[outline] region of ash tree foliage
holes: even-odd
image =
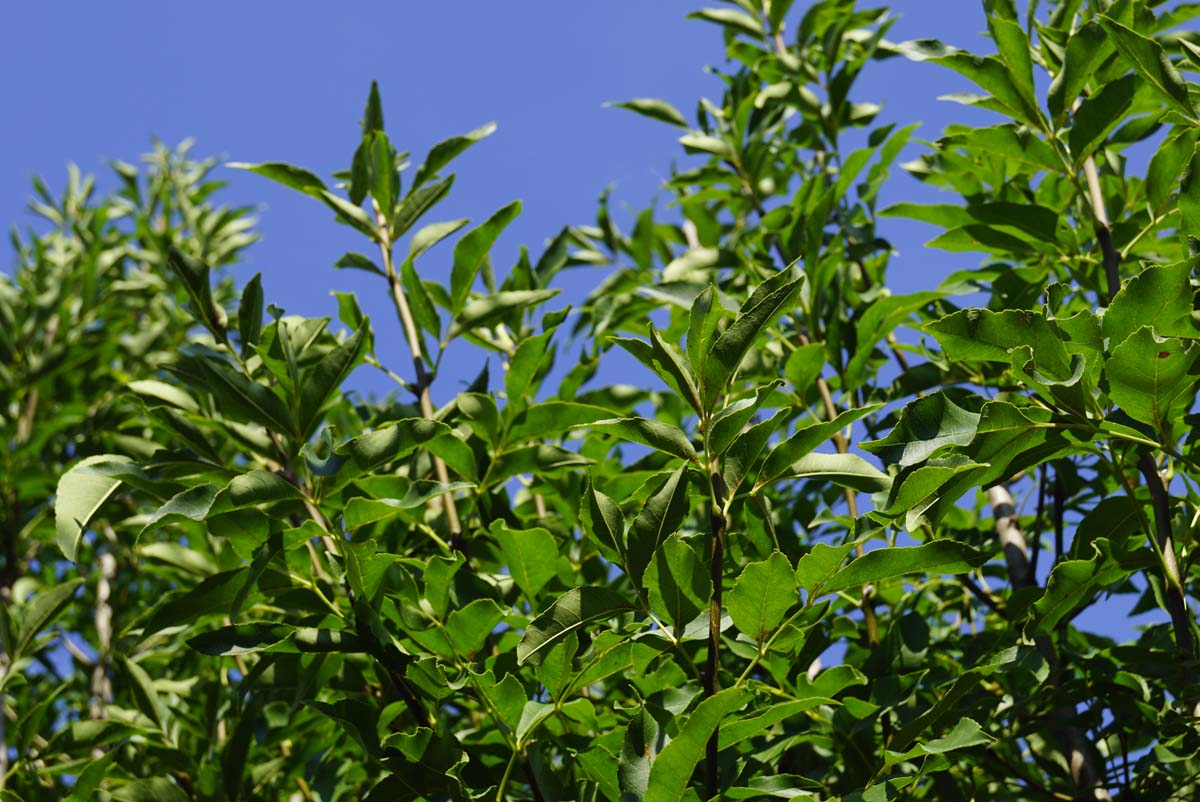
[[[367,270],[391,297],[402,336],[377,339],[352,294],[337,294],[337,321],[290,316],[229,268],[254,238],[247,210],[222,207],[213,164],[159,146],[141,169],[116,163],[119,191],[103,198],[75,170],[61,196],[35,184],[43,231],[14,236],[15,275],[0,280],[0,593],[0,800],[53,800],[646,800],[1190,800],[1200,795],[1196,524],[1200,503],[1195,407],[1200,366],[1196,297],[1200,225],[1200,37],[1189,27],[1200,7],[1146,0],[985,1],[988,38],[977,53],[936,41],[890,41],[891,14],[845,1],[738,0],[691,15],[725,31],[716,95],[686,113],[653,98],[615,104],[677,129],[685,157],[664,187],[670,202],[644,209],[624,232],[602,196],[594,224],[566,228],[512,266],[492,264],[492,244],[521,210],[515,201],[479,223],[437,217],[455,158],[491,133],[486,126],[412,158],[387,137],[379,91],[372,86],[347,170],[326,178],[284,163],[231,164],[311,196],[363,239],[333,267]],[[916,125],[882,125],[856,79],[900,57],[959,73],[978,88],[949,100],[990,112],[988,126],[953,125],[928,143],[913,139]],[[928,246],[962,254],[960,271],[915,293],[889,290],[887,232],[914,219],[940,230]],[[918,180],[942,190],[939,204],[879,204],[880,188]],[[456,340],[474,345],[470,386],[455,394],[442,357]],[[383,370],[397,389],[370,401],[347,389],[354,370]],[[595,290],[570,306],[554,286],[566,269],[592,276]],[[1133,612],[1147,625],[1113,626]]]

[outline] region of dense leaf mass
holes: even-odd
[[[692,118],[662,100],[639,98],[612,104],[678,129],[684,156],[666,184],[671,204],[644,209],[624,231],[604,196],[593,224],[568,227],[505,271],[494,269],[491,246],[522,209],[515,201],[477,225],[433,216],[453,185],[452,160],[490,135],[492,124],[436,145],[414,171],[387,135],[380,89],[372,85],[348,168],[326,179],[287,163],[231,164],[310,196],[364,239],[333,266],[368,271],[394,304],[400,336],[377,339],[353,295],[337,294],[338,321],[299,318],[267,303],[259,277],[235,282],[230,270],[255,237],[247,210],[221,206],[212,163],[158,146],[141,168],[115,163],[120,190],[104,198],[74,169],[62,195],[34,182],[43,230],[12,238],[17,270],[0,288],[0,801],[473,800],[1184,800],[1200,798],[1197,522],[1200,492],[1195,410],[1200,363],[1196,265],[1200,262],[1200,39],[1189,25],[1200,6],[1139,0],[1033,0],[1021,15],[1011,0],[985,0],[991,53],[972,53],[937,41],[889,42],[890,14],[845,0],[733,0],[691,15],[725,32],[719,97],[701,100]],[[988,127],[953,126],[929,144],[910,140],[915,126],[876,125],[878,106],[853,94],[857,77],[901,56],[960,72],[978,91],[950,99],[997,115]],[[964,267],[938,286],[894,295],[881,216],[921,220],[943,230],[928,246],[960,254]],[[876,207],[883,183],[916,179],[945,191],[943,204]],[[457,396],[438,378],[449,346],[472,345],[476,378]],[[354,370],[382,371],[396,393],[367,401],[347,389]],[[554,283],[569,268],[596,275],[595,290],[567,305]],[[643,373],[609,385],[618,349]]]

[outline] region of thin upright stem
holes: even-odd
[[[390,229],[386,217],[376,204],[375,209],[377,224],[378,241],[392,298],[402,325],[412,358],[416,380],[414,387],[422,416],[430,421],[436,418],[431,400],[430,389],[432,377],[427,370],[421,338],[392,258],[392,246]],[[452,547],[465,553],[462,537],[462,528],[455,498],[451,492],[445,492],[441,498],[451,536],[450,541]],[[434,470],[440,482],[447,485],[450,481],[447,466],[440,456],[433,455]]]

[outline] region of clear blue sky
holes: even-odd
[[[7,3],[0,10],[0,105],[6,112],[0,136],[0,223],[25,223],[30,175],[42,175],[53,189],[62,185],[68,160],[108,181],[105,161],[118,158],[133,161],[156,135],[169,144],[194,136],[196,153],[243,161],[289,161],[325,175],[349,164],[368,83],[379,80],[392,142],[419,157],[433,142],[495,120],[500,130],[456,163],[458,182],[433,219],[483,218],[515,197],[524,201],[524,212],[493,252],[497,271],[507,270],[522,243],[538,253],[544,240],[566,224],[591,222],[598,192],[613,183],[616,203],[639,208],[650,200],[679,150],[674,129],[601,104],[641,96],[666,98],[690,115],[698,96],[720,93],[719,83],[703,69],[725,58],[718,27],[684,17],[701,4],[663,0],[613,0],[601,3],[524,0],[518,3],[376,3],[371,13],[318,2],[210,2],[199,6],[139,0],[104,4]],[[333,222],[325,207],[253,175],[220,167],[219,174],[230,182],[224,201],[260,207],[262,238],[239,271],[239,282],[261,270],[268,300],[303,315],[335,315],[330,289],[359,291],[367,311],[385,335],[394,318],[368,275],[330,268],[345,250],[364,250],[358,236]],[[858,99],[881,101],[887,118],[928,123],[918,134],[933,138],[946,122],[971,110],[936,100],[937,95],[966,88],[956,76],[935,66],[894,59],[867,71]],[[892,5],[901,17],[890,38],[936,37],[967,47],[980,47],[983,18],[977,2],[903,0]],[[895,269],[903,290],[929,284],[952,268],[976,264],[976,258],[919,253],[920,243],[935,232],[904,221],[888,221],[902,253]],[[916,181],[898,172],[888,191],[893,201],[924,191]],[[426,269],[444,269],[449,248],[426,256]],[[360,372],[355,380],[383,390],[382,376]]]
[[[0,9],[0,223],[29,223],[24,207],[32,174],[61,187],[67,160],[108,180],[107,159],[135,160],[155,135],[170,144],[194,136],[196,153],[243,161],[288,161],[325,175],[349,165],[369,82],[380,81],[388,132],[396,145],[420,157],[434,142],[496,120],[500,130],[455,163],[459,181],[432,219],[483,218],[512,199],[524,200],[524,212],[492,253],[498,272],[512,264],[522,243],[538,254],[543,241],[565,225],[592,221],[598,192],[613,183],[615,202],[639,208],[650,200],[679,150],[674,129],[601,104],[636,97],[662,97],[689,115],[699,95],[720,93],[720,84],[702,68],[725,59],[719,29],[684,17],[702,4],[665,0],[376,3],[347,6],[324,3],[211,0],[203,5],[127,0],[115,3],[4,3]],[[261,270],[267,299],[296,314],[336,316],[331,290],[357,291],[378,332],[382,357],[400,333],[375,277],[331,268],[343,251],[365,249],[359,236],[334,223],[324,206],[251,174],[220,167],[219,175],[230,182],[224,202],[259,206],[261,239],[238,270],[239,283]],[[868,68],[856,98],[883,103],[885,120],[925,122],[917,136],[934,138],[946,123],[987,121],[987,114],[937,100],[939,95],[971,89],[954,74],[931,65],[894,59]],[[901,16],[889,39],[936,38],[971,50],[989,49],[980,3],[970,0],[899,0],[889,5]],[[887,220],[883,231],[901,251],[892,268],[894,288],[902,292],[932,286],[949,271],[978,265],[979,257],[921,249],[935,230],[909,221]],[[932,199],[932,192],[896,169],[882,200]],[[469,366],[448,366],[438,396],[454,393],[454,379],[478,368],[475,358]],[[387,390],[378,373],[359,371],[352,380],[364,389]],[[424,257],[425,269],[447,271],[447,248]],[[11,273],[11,255],[0,266]]]

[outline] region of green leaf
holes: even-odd
[[[890,489],[892,479],[856,454],[838,454],[810,453],[793,463],[786,474],[794,478],[816,478],[864,492],[878,492]]]
[[[620,562],[624,563],[625,527],[622,511],[615,501],[601,491],[596,490],[590,472],[581,501],[580,518],[584,533],[590,537]]]
[[[737,686],[723,690],[702,701],[690,715],[678,734],[662,751],[652,765],[644,802],[681,802],[685,797],[692,774],[704,754],[706,744],[711,735],[717,731],[722,720],[745,704],[746,692]]]
[[[1103,336],[1108,339],[1110,348],[1114,348],[1143,327],[1150,327],[1157,335],[1167,337],[1200,338],[1200,329],[1192,319],[1193,302],[1195,291],[1191,284],[1191,264],[1185,261],[1169,265],[1149,265],[1134,277],[1125,282],[1113,299],[1101,320]]]
[[[461,238],[455,246],[449,286],[451,303],[450,310],[457,318],[462,311],[468,295],[498,236],[521,211],[521,201],[514,201],[496,212],[485,222]],[[472,327],[463,324],[464,329]]]
[[[736,492],[760,455],[770,437],[775,433],[792,414],[789,409],[780,409],[771,418],[751,426],[736,437],[724,455],[722,470],[722,477],[730,495]]]
[[[1108,385],[1108,396],[1130,417],[1154,427],[1168,442],[1173,441],[1172,433],[1195,402],[1197,375],[1196,367],[1200,350],[1193,341],[1157,337],[1150,327],[1142,327],[1116,346],[1104,367],[1104,376]]]
[[[674,625],[677,638],[681,637],[686,626],[701,612],[707,609],[712,591],[712,583],[705,562],[689,541],[676,534],[671,534],[655,553],[646,570],[644,577],[652,608],[665,614]]]
[[[670,535],[678,530],[690,511],[687,468],[686,463],[671,473],[662,487],[649,498],[636,516],[629,533],[627,550],[628,568],[630,576],[636,587],[641,587],[644,572],[654,555]]]
[[[210,284],[210,268],[200,260],[181,251],[172,245],[167,245],[166,264],[183,283],[192,305],[196,318],[220,340],[224,340],[223,311],[215,307]]]
[[[363,137],[375,132],[382,132],[384,128],[382,105],[377,82],[372,80],[361,124]]]
[[[689,327],[686,344],[686,350],[692,369],[699,375],[716,333],[717,325],[723,315],[723,311],[718,299],[715,287],[710,284],[696,296],[691,307],[689,319]]]
[[[991,16],[988,20],[988,27],[1002,60],[1008,67],[1015,85],[1027,107],[1037,107],[1037,99],[1033,74],[1033,61],[1031,56],[1029,39],[1022,27],[1014,20]]]
[[[601,420],[586,424],[586,428],[613,435],[623,440],[642,444],[684,460],[694,460],[697,456],[695,450],[686,434],[670,424],[639,417],[629,417]]]
[[[204,616],[219,612],[227,612],[245,585],[249,576],[249,569],[243,567],[209,576],[190,590],[169,595],[154,612],[149,621],[142,629],[142,637],[148,637],[166,628],[198,623]]]
[[[225,165],[231,168],[246,170],[275,181],[288,187],[318,199],[322,197],[321,193],[327,190],[326,185],[319,177],[307,170],[286,163],[274,162],[255,164],[240,162],[230,162]]]
[[[708,153],[722,159],[732,158],[734,154],[732,147],[726,141],[716,137],[697,133],[689,133],[680,137],[679,141],[688,153],[697,152]]]
[[[833,437],[836,433],[860,419],[879,410],[884,404],[869,404],[844,411],[831,421],[818,422],[799,429],[790,437],[771,450],[764,463],[756,483],[756,490],[772,482],[789,471],[793,464]]]
[[[475,655],[482,649],[487,638],[504,617],[504,611],[491,599],[484,598],[474,600],[469,604],[450,613],[445,625],[445,632],[458,655],[467,659],[474,659]]]
[[[470,222],[467,218],[453,220],[426,225],[414,233],[410,241],[409,252],[407,260],[413,262],[431,248],[447,237],[455,233]]]
[[[189,412],[199,412],[199,406],[193,397],[185,390],[177,386],[156,380],[145,380],[131,381],[126,386],[131,390],[139,395],[178,407]]]
[[[123,654],[117,654],[117,661],[131,681],[130,687],[139,710],[165,732],[167,723],[167,712],[147,672],[139,665]]]
[[[804,281],[803,275],[793,280],[791,270],[782,270],[758,287],[742,307],[734,321],[715,341],[705,356],[700,369],[701,381],[701,397],[705,409],[711,409],[722,393],[747,352],[764,329],[791,303]]]
[[[193,649],[206,655],[217,656],[257,653],[278,645],[287,639],[293,633],[293,628],[283,624],[268,622],[256,622],[223,627],[194,636],[188,640],[188,645]]]
[[[1158,218],[1168,210],[1167,202],[1180,186],[1181,180],[1186,173],[1189,177],[1189,188],[1194,193],[1199,185],[1194,179],[1198,172],[1193,161],[1197,140],[1200,135],[1200,128],[1177,128],[1166,137],[1151,159],[1146,173],[1145,186],[1147,200],[1153,215]],[[1185,231],[1200,232],[1200,223],[1193,223],[1186,226]],[[1200,207],[1200,197],[1193,202],[1193,206]]]
[[[724,8],[707,8],[688,14],[688,19],[699,19],[715,23],[724,27],[731,33],[744,33],[756,39],[763,39],[763,25],[756,19],[745,12]]]
[[[788,610],[800,600],[796,591],[796,577],[788,558],[776,550],[767,560],[750,563],[743,568],[734,586],[725,597],[726,606],[736,628],[753,640],[761,643],[779,626]]]
[[[375,229],[376,222],[360,207],[328,190],[324,190],[319,193],[319,198],[335,212],[335,216],[339,221],[349,225],[374,240],[377,236]]]
[[[184,790],[167,778],[158,777],[150,779],[133,780],[111,791],[111,798],[117,802],[189,802],[189,796]]]
[[[405,511],[425,506],[429,500],[440,497],[447,493],[456,493],[472,489],[475,485],[465,482],[444,483],[429,481],[419,481],[409,485],[407,490],[401,498],[377,498],[355,497],[347,501],[343,513],[343,522],[346,529],[350,531],[381,521],[389,520],[400,515]]]
[[[664,100],[647,98],[637,98],[622,102],[606,103],[605,105],[629,110],[644,116],[666,123],[686,128],[687,122],[681,113],[673,106]]]
[[[370,142],[371,180],[371,196],[382,210],[390,210],[394,208],[399,188],[399,179],[396,172],[396,161],[395,152],[385,134],[380,130],[363,142]]]
[[[784,382],[777,380],[756,389],[754,398],[744,398],[727,405],[713,416],[709,425],[707,446],[712,456],[720,456],[728,449],[767,400]]]
[[[567,401],[548,401],[543,403],[533,405],[517,414],[509,427],[505,441],[511,443],[518,443],[533,439],[546,439],[558,437],[574,428],[612,417],[613,410],[609,408]]]
[[[1180,183],[1178,203],[1182,218],[1181,231],[1186,235],[1193,238],[1200,239],[1200,146],[1192,156],[1187,169]]]
[[[550,333],[544,333],[524,339],[517,347],[509,363],[509,368],[505,377],[505,389],[509,405],[514,405],[513,413],[523,407],[535,394],[537,383],[553,356]]]
[[[953,729],[943,737],[924,741],[905,753],[885,751],[884,765],[889,766],[912,760],[923,755],[938,755],[961,749],[992,744],[994,739],[983,731],[979,723],[972,719],[964,717],[960,719]]]
[[[625,730],[617,771],[618,779],[623,800],[640,800],[644,798],[649,782],[652,765],[668,742],[667,729],[670,720],[667,711],[644,702],[642,707],[630,720]]]
[[[1159,43],[1132,30],[1102,13],[1097,18],[1122,56],[1134,69],[1160,96],[1169,106],[1190,119],[1195,119],[1195,112],[1189,99],[1187,85],[1170,61],[1169,56]]]
[[[213,394],[222,413],[249,422],[257,423],[278,434],[294,434],[295,428],[291,414],[282,400],[269,388],[210,358],[202,357],[195,362],[207,381],[208,388]]]
[[[419,187],[439,173],[439,171],[474,144],[492,134],[496,129],[496,125],[493,121],[463,135],[452,137],[437,144],[429,152],[423,164],[418,168],[414,181],[414,188]]]
[[[905,405],[898,422],[891,432],[881,440],[863,442],[860,447],[878,456],[887,464],[894,464],[905,467],[923,462],[942,447],[968,444],[976,434],[981,415],[960,406],[945,392],[936,392]]]
[[[1092,555],[1090,559],[1066,559],[1056,562],[1047,579],[1043,595],[1034,602],[1030,610],[1035,624],[1031,629],[1033,635],[1050,635],[1062,620],[1097,593],[1103,590],[1132,572],[1121,567],[1113,557],[1109,541],[1104,538],[1093,538],[1091,542]]]
[[[299,432],[306,441],[320,421],[321,413],[326,404],[362,359],[366,351],[370,335],[369,319],[364,319],[363,323],[351,336],[324,355],[318,363],[305,374],[300,390],[299,419]]]
[[[548,530],[538,527],[527,529],[514,529],[497,520],[488,530],[501,546],[509,571],[517,585],[531,602],[551,578],[555,577],[555,568],[559,555],[555,539]]]
[[[336,453],[351,458],[356,469],[354,475],[374,472],[391,462],[404,458],[417,449],[442,439],[458,439],[451,428],[442,422],[420,418],[409,418],[396,421],[375,431],[354,438],[338,447]]]
[[[991,95],[1000,112],[1036,128],[1042,128],[1040,110],[1015,79],[1012,69],[1000,59],[992,56],[980,57],[934,40],[927,39],[901,43],[895,47],[902,54],[915,61],[929,60],[953,70],[973,81]]]
[[[410,229],[416,222],[449,194],[454,182],[454,176],[450,174],[447,178],[412,189],[397,206],[389,221],[393,240],[397,239]]]
[[[1123,120],[1132,103],[1138,83],[1138,77],[1131,74],[1104,86],[1102,90],[1082,103],[1073,115],[1072,126],[1068,136],[1068,145],[1076,166],[1081,165]]]
[[[796,570],[796,582],[807,592],[811,594],[820,588],[840,570],[847,556],[855,547],[856,543],[848,543],[837,546],[833,546],[823,543],[817,543],[810,551],[799,559]]]
[[[807,698],[783,702],[767,707],[761,714],[747,718],[742,718],[728,723],[721,728],[719,743],[719,748],[723,750],[749,738],[754,737],[778,723],[811,709],[822,706],[834,706],[839,703],[827,697],[814,695]]]
[[[118,455],[106,454],[87,457],[73,466],[59,478],[56,491],[54,508],[57,543],[64,556],[71,561],[75,561],[82,534],[95,514],[121,483],[120,479],[97,472],[92,467],[106,464],[131,465],[129,458]]]
[[[500,291],[471,301],[465,304],[457,315],[447,336],[447,340],[453,339],[461,333],[494,324],[498,320],[516,310],[529,310],[557,295],[561,290]]]
[[[531,621],[517,647],[518,664],[538,665],[543,657],[555,644],[594,621],[610,619],[622,613],[632,610],[633,606],[621,596],[604,587],[586,586],[571,589],[562,595],[545,611]]]
[[[825,594],[901,576],[920,573],[937,574],[968,573],[987,561],[987,555],[965,544],[948,540],[935,540],[920,546],[883,548],[870,551],[852,561],[832,577],[822,589]]]
[[[1061,125],[1088,83],[1094,77],[1097,67],[1113,53],[1113,45],[1108,35],[1097,21],[1091,20],[1075,31],[1068,40],[1062,67],[1050,85],[1047,98],[1047,104],[1055,125]]]
[[[373,260],[366,256],[355,252],[347,252],[340,257],[334,265],[335,269],[355,269],[374,274],[386,278],[386,274]]]
[[[83,583],[83,579],[74,579],[42,589],[31,601],[22,607],[22,619],[16,638],[13,659],[19,659],[27,654],[27,650],[39,633],[62,613]]]
[[[240,353],[244,360],[249,355],[253,348],[258,342],[262,327],[263,317],[263,304],[264,300],[261,279],[261,273],[257,273],[244,287],[238,311],[240,346]]]
[[[649,368],[684,400],[700,413],[701,407],[698,392],[692,375],[681,354],[671,345],[665,342],[652,324],[650,330],[651,339],[648,343],[642,340],[627,338],[612,338],[615,342]]]

